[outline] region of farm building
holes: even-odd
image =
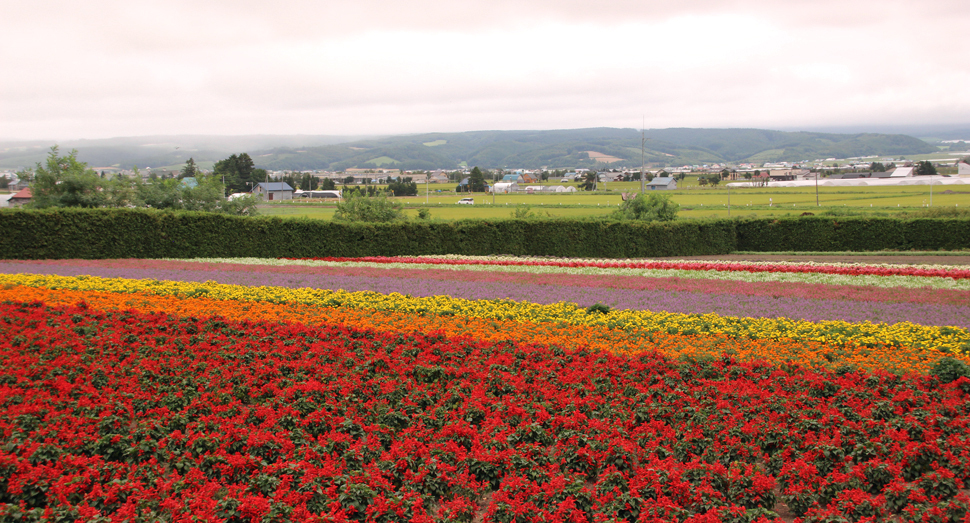
[[[28,203],[32,200],[32,193],[29,187],[21,190],[9,197],[7,201],[8,205],[12,207],[22,205]]]
[[[577,191],[575,187],[567,187],[560,185],[554,186],[529,186],[524,190],[528,193],[552,193],[573,192]]]
[[[961,161],[958,165],[958,175],[963,176],[970,176],[970,164]]]
[[[851,179],[874,178],[888,178],[892,177],[892,171],[887,172],[874,172],[852,173],[834,173],[827,176],[828,179]]]
[[[305,198],[337,199],[341,198],[341,190],[320,190],[304,191],[298,190],[294,192],[294,197]]]
[[[268,183],[260,182],[253,190],[253,194],[258,196],[268,201],[291,200],[293,197],[293,188],[288,184],[284,182],[272,182]]]
[[[494,191],[497,195],[498,193],[505,194],[517,192],[519,189],[517,182],[498,182],[494,184]]]
[[[649,182],[645,185],[651,190],[673,190],[677,189],[676,180],[672,177],[658,177]]]

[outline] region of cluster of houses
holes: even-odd
[[[759,169],[753,164],[739,164],[727,177],[730,181],[739,182],[731,185],[775,186],[785,184],[815,183],[824,180],[830,184],[868,184],[921,183],[917,180],[907,182],[914,177],[914,167],[907,165],[884,172],[834,172],[820,175],[821,168],[809,170],[790,163],[762,164]],[[532,194],[577,192],[577,187],[563,184],[583,181],[589,169],[579,169],[563,174],[556,173],[560,185],[542,185],[543,170],[519,169],[505,173],[502,179],[486,185],[487,191],[499,194],[520,193]],[[342,196],[340,190],[300,191],[283,182],[266,182],[255,184],[251,193],[233,194],[230,198],[252,194],[267,201],[279,201],[303,198],[317,198],[336,199]],[[333,179],[339,183],[386,183],[388,179],[403,176],[399,169],[348,169],[342,172],[310,171],[313,176]],[[667,175],[655,177],[644,185],[649,190],[677,190],[677,181],[673,174],[684,173],[723,172],[724,165],[714,164],[667,168],[657,174]],[[0,177],[5,177],[10,181],[8,194],[0,194],[0,207],[23,205],[31,200],[31,189],[10,173],[0,171]],[[420,184],[453,184],[454,171],[437,170],[429,172],[404,172],[403,175]],[[621,181],[639,175],[639,170],[614,170],[597,173],[597,180],[601,183]],[[970,177],[970,164],[957,162],[958,169],[957,178]],[[458,183],[459,187],[469,184],[468,169],[461,171],[463,178]],[[281,176],[292,173],[275,172],[271,176]],[[948,183],[963,183],[963,180],[949,180]]]

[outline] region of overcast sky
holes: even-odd
[[[416,0],[280,1],[0,0],[0,139],[68,139],[160,134],[388,134],[443,131],[612,127],[672,127],[754,127],[787,128],[860,125],[963,124],[970,122],[970,3],[966,0]]]

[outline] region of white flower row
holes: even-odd
[[[754,266],[773,267],[794,266],[850,268],[859,267],[919,269],[930,270],[966,270],[970,267],[963,265],[929,264],[908,264],[833,262],[797,261],[754,261],[678,259],[671,258],[655,259],[648,258],[628,259],[555,258],[541,257],[507,256],[436,255],[417,255],[409,258],[441,259],[463,261],[541,262],[551,262],[566,263],[575,262],[598,263],[670,263],[699,265],[716,264],[731,266]]]

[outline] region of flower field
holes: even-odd
[[[544,521],[549,522],[968,521],[970,468],[970,377],[961,377],[970,362],[970,272],[963,267],[570,260],[457,257],[344,259],[62,260],[0,261],[0,521]]]

